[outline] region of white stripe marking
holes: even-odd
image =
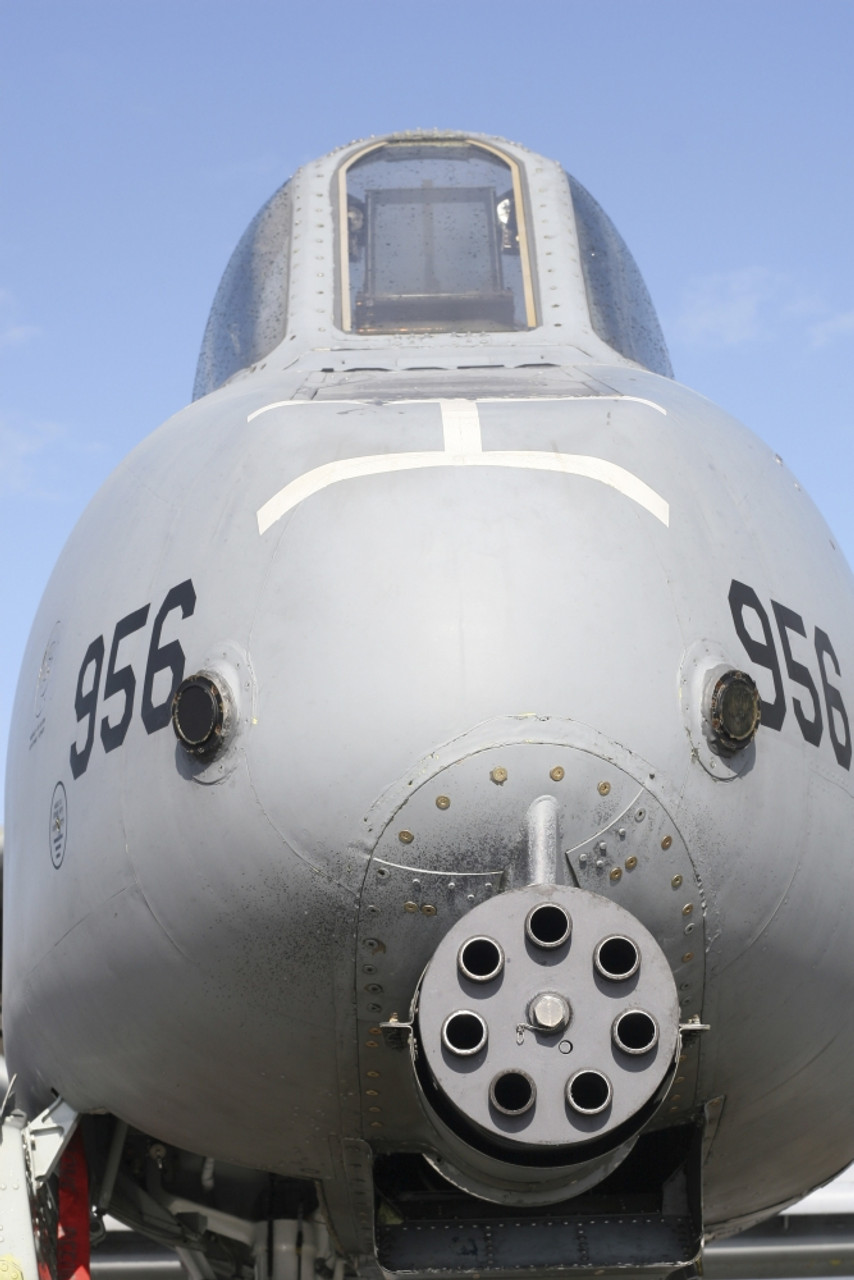
[[[409,470],[443,467],[473,466],[539,470],[579,476],[598,481],[621,493],[645,509],[665,526],[669,527],[669,504],[655,491],[631,473],[618,465],[596,457],[540,452],[493,451],[454,454],[432,451],[359,457],[331,462],[306,473],[280,490],[257,511],[259,534],[263,533],[297,505],[334,483],[365,476]]]
[[[477,454],[482,452],[482,443],[479,413],[477,403],[473,401],[461,400],[440,400],[445,452],[451,455]]]
[[[667,417],[667,412],[664,407],[650,400],[639,397],[616,395],[601,395],[579,396],[569,395],[565,396],[539,397],[480,397],[479,403],[531,404],[582,401],[611,402],[615,401],[641,404],[651,408]],[[257,409],[247,416],[247,423],[267,412],[281,408],[315,406],[334,407],[338,405],[359,405],[365,407],[376,406],[376,402],[369,400],[288,400],[268,404]],[[404,404],[434,404],[437,400],[393,400],[381,402],[382,406],[394,406]],[[456,401],[439,401],[439,403],[459,404],[476,402]]]
[[[247,424],[261,415],[272,410],[283,408],[298,407],[303,408],[320,404],[347,405],[359,405],[365,407],[374,402],[351,400],[340,400],[332,402],[321,402],[310,400],[287,400],[289,401],[274,402],[257,409],[247,416]]]

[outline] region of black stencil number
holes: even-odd
[[[753,588],[733,579],[729,593],[729,600],[734,626],[746,652],[753,662],[771,672],[774,689],[774,702],[762,701],[761,720],[763,727],[781,730],[786,714],[786,693],[774,636],[768,614]],[[792,695],[793,712],[803,739],[812,746],[819,747],[823,738],[824,722],[822,700],[809,667],[794,656],[792,636],[807,640],[808,634],[802,615],[772,599],[771,605],[778,632],[788,679],[809,694],[808,701]],[[828,677],[828,658],[837,678],[842,675],[839,663],[827,633],[817,626],[814,632],[814,648],[820,679],[829,738],[838,764],[847,771],[851,768],[852,744],[849,721],[840,690]],[[751,610],[759,621],[763,635],[761,642],[749,633],[745,620],[745,610]]]
[[[815,644],[826,707],[829,733],[838,764],[846,770],[850,769],[852,754],[852,745],[848,717],[838,688],[830,684],[827,675],[825,659],[830,657],[837,676],[841,674],[839,664],[829,638],[823,630],[815,627]],[[840,740],[835,715],[844,733],[844,737]]]
[[[103,636],[99,636],[89,644],[78,677],[75,699],[75,708],[78,724],[88,717],[88,724],[85,744],[81,750],[73,743],[70,752],[70,762],[73,778],[78,778],[87,769],[95,737],[95,717],[105,649]],[[95,666],[90,688],[84,692],[88,670]]]
[[[804,739],[812,745],[819,746],[822,737],[823,725],[819,697],[808,668],[794,659],[789,638],[790,631],[803,637],[807,634],[801,616],[772,600],[772,606],[777,624],[788,674],[792,681],[801,685],[809,691],[812,703],[813,713],[811,718],[805,714],[801,701],[797,698],[792,699],[794,712]]]
[[[772,674],[775,697],[772,703],[761,700],[761,722],[764,727],[778,730],[782,727],[786,712],[785,695],[782,676],[769,618],[755,591],[748,585],[733,580],[729,591],[729,601],[734,624],[739,637],[748,655],[756,664],[769,670]],[[758,641],[748,632],[744,617],[745,608],[752,610],[759,619],[764,636],[764,642]]]
[[[104,701],[119,693],[123,693],[125,699],[121,717],[116,725],[111,725],[106,715],[101,722],[101,739],[105,752],[109,752],[121,746],[124,741],[132,716],[136,682],[132,667],[128,665],[116,670],[115,666],[120,643],[123,639],[144,627],[148,617],[150,606],[146,605],[118,621],[114,632],[104,686]]]
[[[169,591],[154,621],[142,695],[141,717],[149,735],[169,723],[173,697],[184,676],[185,656],[179,641],[174,640],[161,647],[161,637],[164,622],[170,612],[180,607],[183,619],[189,617],[195,610],[196,597],[192,582],[188,579]],[[170,689],[163,701],[156,705],[152,702],[154,681],[158,673],[170,669],[172,674]]]
[[[141,716],[147,732],[151,734],[169,723],[173,696],[183,677],[185,660],[183,648],[177,639],[161,644],[164,623],[171,612],[180,610],[182,619],[193,615],[197,598],[192,582],[188,579],[169,590],[154,620],[143,682]],[[113,633],[103,690],[103,703],[119,695],[123,699],[105,711],[100,724],[100,735],[104,753],[110,753],[123,745],[133,717],[137,680],[131,663],[118,666],[120,646],[126,639],[147,626],[151,605],[147,604],[124,616],[116,625]],[[87,648],[78,676],[74,705],[78,723],[86,721],[85,742],[81,748],[76,740],[69,749],[72,776],[76,779],[87,771],[95,740],[97,711],[105,653],[104,637],[100,634]],[[153,695],[155,679],[161,671],[171,672],[170,691],[163,701],[154,706]]]

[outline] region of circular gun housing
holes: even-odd
[[[412,1050],[413,1069],[429,1115],[433,1117],[442,1169],[455,1168],[463,1186],[489,1197],[489,1178],[503,1186],[517,1180],[526,1194],[539,1176],[566,1195],[569,1185],[577,1186],[580,1164],[588,1186],[614,1168],[663,1099],[672,1076],[680,1042],[678,996],[669,963],[651,933],[623,907],[599,894],[567,886],[531,886],[499,894],[469,911],[440,941],[422,977],[418,994]]]

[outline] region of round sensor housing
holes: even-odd
[[[218,751],[222,743],[225,720],[225,703],[222,693],[213,679],[203,674],[195,674],[184,680],[179,686],[173,698],[171,714],[173,727],[178,740],[187,751],[200,757],[210,757]]]
[[[761,713],[761,699],[755,682],[746,672],[731,670],[724,673],[717,681],[712,692],[709,713],[709,721],[719,749],[726,754],[733,754],[744,749],[752,742],[760,725]]]

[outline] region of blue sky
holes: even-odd
[[[733,412],[780,452],[821,507],[850,561],[854,560],[854,388],[849,374],[854,358],[854,168],[852,164],[854,5],[848,0],[431,0],[311,0],[0,0],[0,547],[4,609],[0,640],[0,744],[5,744],[17,671],[34,611],[57,555],[86,502],[130,448],[188,400],[207,311],[229,253],[260,204],[299,164],[354,138],[401,128],[447,126],[504,135],[563,162],[603,203],[635,253],[661,316],[677,376]]]

